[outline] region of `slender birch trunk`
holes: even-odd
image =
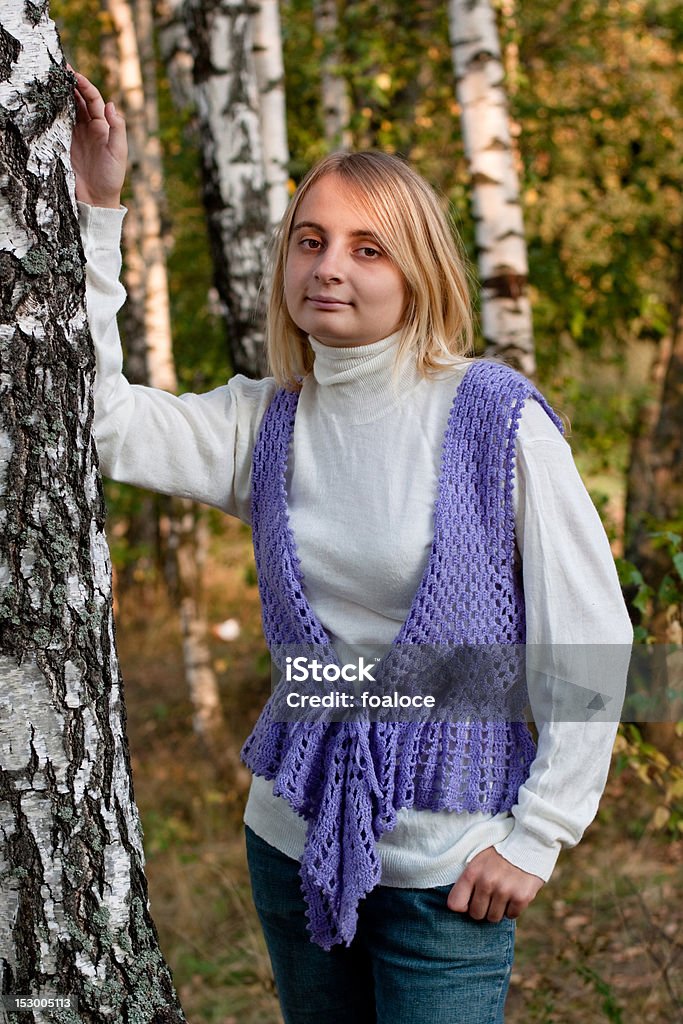
[[[208,531],[205,517],[194,503],[180,499],[168,499],[159,523],[166,555],[166,580],[174,606],[178,609],[181,627],[184,672],[193,708],[193,729],[203,743],[217,773],[236,781],[246,782],[248,776],[240,764],[238,753],[239,746],[223,714],[218,684],[211,657],[203,583],[203,572],[208,546]]]
[[[490,0],[449,0],[450,33],[458,101],[461,108],[463,138],[472,180],[472,200],[482,292],[481,305],[482,329],[488,353],[511,363],[528,375],[535,373],[535,361],[531,309],[527,291],[528,267],[518,180],[511,141],[499,41],[494,10]]]
[[[259,94],[260,123],[265,177],[268,193],[270,224],[273,228],[281,221],[289,201],[288,179],[289,153],[287,136],[286,109],[281,27],[278,0],[261,0],[254,14],[254,48],[255,68]]]
[[[323,55],[321,63],[321,86],[324,132],[330,151],[338,150],[347,151],[353,148],[353,138],[349,127],[352,113],[351,100],[347,83],[340,71],[341,59],[339,29],[339,14],[336,0],[314,0],[313,6],[316,32],[321,38],[323,45]]]
[[[160,55],[168,74],[172,99],[177,110],[183,112],[194,108],[193,58],[184,18],[183,9],[184,0],[159,0],[156,6],[156,18]]]
[[[110,568],[103,530],[104,511],[91,431],[93,362],[84,303],[84,279],[68,155],[72,118],[72,78],[66,71],[57,35],[44,5],[0,1],[0,179],[4,185],[0,216],[0,278],[3,303],[0,318],[0,495],[0,674],[3,702],[0,744],[0,985],[2,993],[76,995],[79,1011],[60,1016],[71,1021],[184,1022],[149,913],[138,812],[133,799],[122,690],[114,643]],[[51,1012],[34,1011],[29,1019],[40,1024],[56,1018]]]
[[[141,336],[129,339],[128,351],[143,348],[144,384],[177,393],[177,379],[173,354],[166,249],[160,236],[164,199],[162,154],[159,139],[158,101],[154,65],[152,10],[149,0],[136,0],[134,9],[128,0],[105,0],[115,28],[119,54],[118,81],[129,131],[133,201],[126,238],[126,286],[131,288],[134,302],[142,297],[142,308],[133,319],[140,320]],[[201,515],[191,501],[161,497],[156,504],[159,528],[165,546],[164,573],[173,603],[178,609],[181,623],[184,674],[193,706],[195,731],[213,757],[225,761],[226,736],[218,685],[210,653],[208,624],[203,599],[201,564],[206,533]],[[153,71],[145,70],[141,56],[144,49]]]
[[[227,339],[233,370],[254,377],[262,376],[266,369],[264,347],[265,299],[262,286],[270,237],[270,219],[268,190],[264,169],[258,90],[253,51],[253,19],[249,7],[240,0],[187,0],[184,11],[194,59],[193,69],[203,175],[203,187],[216,284],[227,327]]]

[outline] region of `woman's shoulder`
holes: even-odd
[[[272,400],[272,398],[279,389],[274,377],[268,376],[261,378],[251,378],[239,373],[229,379],[228,386],[236,397],[240,397],[246,400]]]
[[[222,387],[217,389],[214,393],[217,397],[222,394],[227,403],[234,406],[239,417],[246,416],[250,419],[261,417],[272,401],[279,389],[277,383],[273,377],[251,378],[241,374],[236,374]]]
[[[231,424],[238,434],[248,435],[254,433],[278,389],[276,381],[271,377],[253,379],[237,373],[224,384],[206,392],[187,392],[180,396],[183,404],[190,414],[197,417],[197,427],[205,431],[211,429],[222,435]]]

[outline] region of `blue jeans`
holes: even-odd
[[[349,947],[336,946],[327,952],[312,942],[306,928],[305,906],[300,887],[299,863],[275,849],[246,827],[247,853],[254,900],[268,947],[285,1024],[502,1024],[514,949],[515,921],[506,919],[496,924],[449,911],[445,903],[451,885],[425,889],[406,889],[378,886],[360,903],[357,933]]]

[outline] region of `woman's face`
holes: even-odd
[[[354,204],[352,195],[337,174],[328,174],[312,186],[299,206],[291,234],[285,269],[285,299],[290,315],[298,327],[324,344],[337,347],[347,347],[371,344],[390,335],[402,325],[407,297],[403,276],[378,243],[367,215]]]

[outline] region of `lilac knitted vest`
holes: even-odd
[[[270,698],[243,748],[241,757],[254,773],[274,781],[274,792],[309,822],[300,875],[312,940],[326,949],[337,943],[350,943],[356,931],[358,902],[381,881],[381,865],[375,841],[394,827],[399,808],[498,813],[513,806],[536,751],[525,721],[369,722],[277,721]],[[515,555],[513,494],[514,442],[524,400],[535,397],[561,430],[561,423],[529,380],[502,364],[473,360],[457,390],[444,436],[440,478],[434,512],[434,539],[424,575],[394,644],[484,645],[523,644],[525,639],[524,598]],[[272,652],[292,644],[306,645],[323,663],[337,660],[329,638],[305,597],[303,576],[289,522],[285,480],[299,394],[278,390],[262,421],[253,456],[252,525],[265,635]]]

